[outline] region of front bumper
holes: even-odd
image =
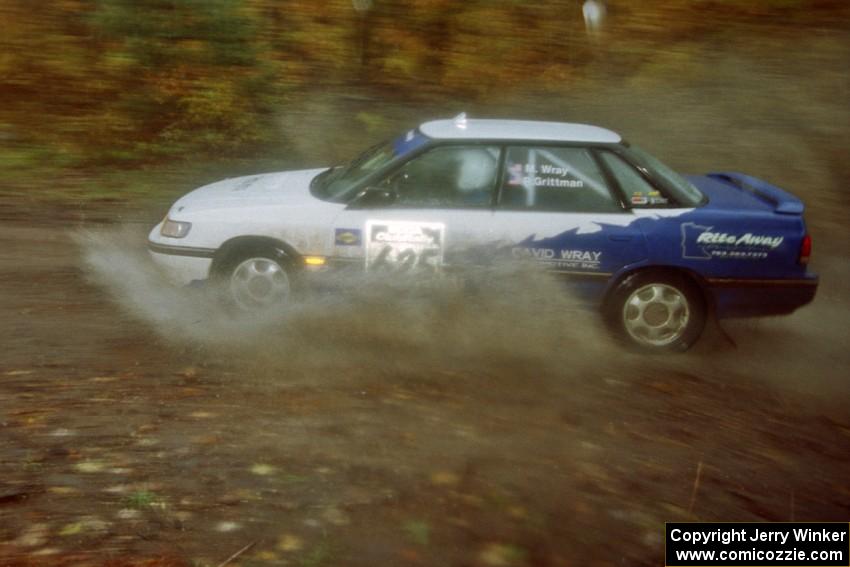
[[[149,252],[156,265],[161,269],[169,281],[178,285],[189,285],[195,282],[204,280],[208,278],[213,256],[215,251],[210,249],[170,245],[149,241],[148,246]]]

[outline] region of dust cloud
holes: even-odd
[[[850,263],[840,258],[822,258],[824,283],[815,303],[788,317],[709,322],[699,343],[685,355],[651,356],[636,354],[613,341],[597,312],[582,306],[558,281],[524,265],[496,266],[466,273],[462,281],[447,277],[426,282],[400,277],[349,276],[330,292],[302,292],[290,306],[276,313],[246,314],[224,307],[215,289],[178,288],[168,283],[144,250],[145,235],[129,227],[76,233],[89,279],[105,289],[122,310],[154,331],[167,347],[192,349],[207,360],[240,369],[240,381],[269,386],[321,380],[351,380],[374,375],[449,375],[456,370],[483,377],[512,376],[511,380],[547,379],[563,386],[574,386],[584,380],[634,380],[686,375],[718,384],[740,383],[817,395],[828,401],[845,389],[843,370],[850,366],[845,329],[850,310],[843,288],[850,275]]]
[[[344,281],[331,281],[334,291],[298,293],[296,302],[276,313],[246,314],[224,306],[215,289],[179,288],[170,285],[146,253],[144,235],[127,228],[77,233],[89,279],[106,289],[126,313],[143,322],[172,346],[193,348],[266,377],[283,373],[291,380],[318,370],[343,369],[364,372],[423,372],[452,369],[473,369],[485,372],[521,368],[523,372],[549,373],[569,369],[568,374],[581,375],[614,346],[596,313],[580,306],[559,282],[526,265],[500,265],[466,272],[463,278],[443,277],[425,281],[399,276],[346,275]]]

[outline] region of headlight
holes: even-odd
[[[163,221],[160,232],[162,236],[174,238],[182,238],[187,235],[191,227],[191,223],[187,222],[175,221],[167,218]]]

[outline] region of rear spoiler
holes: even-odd
[[[802,215],[804,208],[803,202],[793,195],[760,179],[737,172],[717,172],[708,174],[708,177],[720,180],[750,193],[773,206],[776,213],[794,215]]]

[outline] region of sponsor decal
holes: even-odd
[[[445,230],[445,224],[438,223],[368,220],[366,226],[366,269],[373,271],[385,270],[405,272],[415,270],[438,271],[442,266]]]
[[[523,171],[522,164],[513,164],[508,168],[509,178],[507,184],[511,186],[521,186],[523,183]]]
[[[576,179],[567,179],[567,176],[571,175],[569,168],[554,166],[550,164],[542,164],[539,168],[531,164],[512,164],[508,169],[509,176],[507,184],[511,186],[542,187],[560,187],[579,188],[584,187],[584,182]]]
[[[603,252],[597,251],[570,249],[561,249],[530,247],[514,247],[511,252],[515,259],[533,259],[555,268],[566,269],[576,269],[599,270]]]
[[[362,244],[362,233],[361,229],[337,228],[335,231],[335,245],[340,246],[358,246]]]
[[[638,191],[633,192],[630,198],[631,205],[641,206],[650,205],[668,204],[668,199],[662,196],[660,192],[656,190],[651,190],[646,192]]]
[[[681,225],[682,240],[681,242],[683,258],[694,259],[762,259],[767,257],[769,252],[779,247],[785,241],[783,236],[760,234],[750,232],[740,233],[733,233],[713,231],[713,226],[700,225],[689,222]]]

